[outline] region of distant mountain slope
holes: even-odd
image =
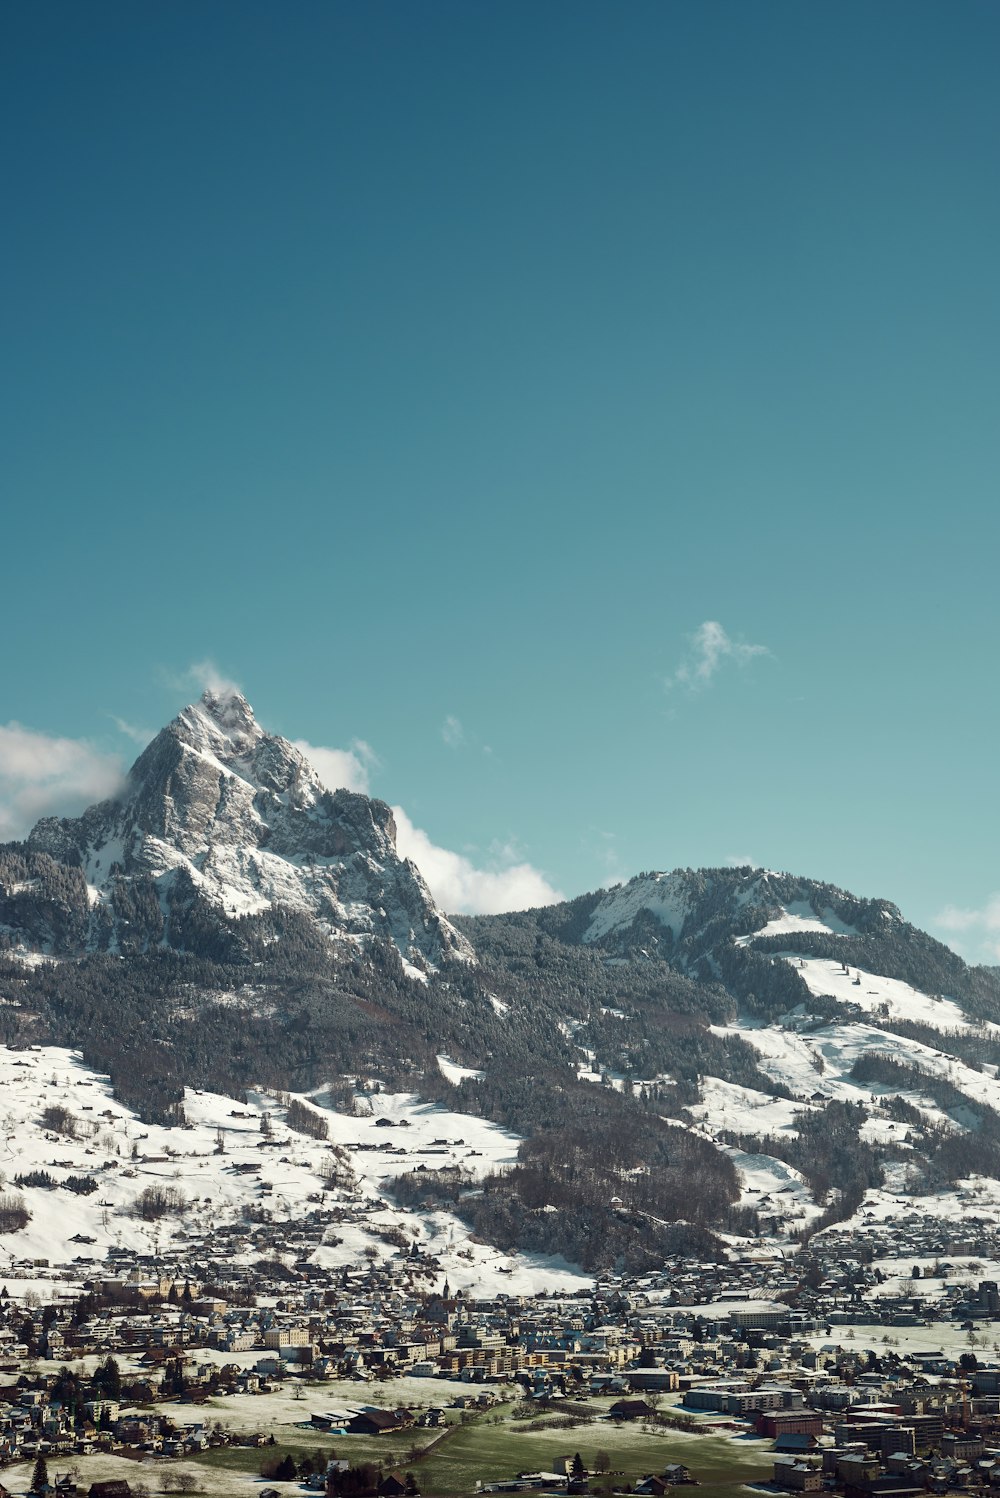
[[[862,900],[829,884],[751,869],[710,869],[638,876],[624,885],[541,910],[457,921],[478,951],[481,974],[506,1002],[557,1011],[574,1051],[577,1078],[637,1096],[700,1138],[710,1137],[737,1167],[744,1189],[713,1222],[737,1233],[805,1234],[869,1210],[880,1216],[903,1196],[926,1211],[954,1214],[956,1198],[981,1189],[965,1177],[1000,1177],[1000,1026],[993,1022],[1000,994],[994,971],[968,968],[955,954],[912,926],[886,901]],[[758,1183],[783,1181],[777,1200]],[[518,1184],[510,1178],[494,1188],[502,1194]]]
[[[472,942],[485,951],[505,924],[533,927],[561,945],[592,947],[609,960],[658,961],[693,980],[721,984],[737,1003],[756,1014],[778,1016],[817,995],[789,964],[775,964],[774,955],[793,952],[803,957],[825,957],[908,983],[926,995],[948,995],[973,1019],[1000,1020],[1000,973],[992,967],[969,968],[954,952],[904,920],[898,908],[888,900],[859,898],[829,883],[747,867],[643,873],[620,885],[522,916],[472,917],[457,922]],[[951,1025],[954,1012],[942,1004],[937,1024]],[[926,1006],[919,1020],[928,1021]]]

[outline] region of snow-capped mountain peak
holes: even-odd
[[[248,701],[238,692],[220,693],[206,690],[199,702],[190,705],[183,710],[175,721],[190,733],[192,743],[198,747],[217,753],[229,745],[229,752],[242,757],[264,736]]]
[[[387,803],[342,789],[328,790],[306,757],[286,739],[263,730],[242,694],[207,692],[158,733],[133,765],[121,799],[98,804],[76,819],[43,819],[31,833],[26,846],[84,872],[93,911],[86,944],[94,946],[177,944],[176,905],[180,897],[204,904],[218,923],[283,907],[313,918],[335,945],[363,948],[373,939],[391,939],[405,962],[418,972],[455,958],[469,960],[472,949],[437,909],[415,865],[397,855],[395,823]],[[134,911],[121,923],[122,881],[143,887],[146,916],[139,934]]]

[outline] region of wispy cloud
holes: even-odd
[[[995,963],[1000,959],[1000,891],[990,895],[980,908],[961,907],[953,904],[947,905],[935,915],[931,924],[947,933],[965,938],[963,942],[953,944],[960,947],[968,960]]]
[[[455,750],[466,749],[479,752],[485,757],[491,757],[495,754],[491,745],[482,742],[477,734],[469,731],[455,714],[447,714],[440,728],[441,739],[448,748]]]
[[[117,794],[125,780],[120,756],[101,752],[87,741],[55,736],[32,730],[14,721],[0,727],[0,839],[22,838],[40,817],[48,815],[75,815],[89,805]]]
[[[585,866],[600,870],[599,886],[607,889],[621,882],[625,876],[617,843],[617,834],[592,824],[583,831],[580,838],[580,847]]]
[[[468,856],[437,846],[425,831],[415,826],[402,807],[393,806],[397,829],[397,850],[416,864],[440,907],[449,913],[484,914],[531,908],[561,900],[565,897],[551,885],[543,873],[519,856],[519,850],[509,845],[492,849],[491,866],[479,868]]]
[[[293,744],[310,762],[324,784],[329,790],[346,789],[367,794],[369,790],[371,773],[379,764],[378,756],[368,743],[360,739],[354,739],[346,750],[313,745],[304,740],[293,740]]]
[[[761,867],[760,862],[748,854],[730,855],[726,857],[725,862],[727,867],[735,869],[746,867],[755,868]]]
[[[185,671],[164,671],[166,683],[173,692],[211,692],[213,697],[228,698],[238,692],[243,696],[243,688],[223,671],[208,657],[202,661],[193,661]]]
[[[451,748],[461,748],[466,741],[465,731],[461,722],[456,715],[448,714],[441,727],[441,736],[445,744]]]
[[[709,686],[725,664],[730,663],[742,668],[756,658],[771,655],[771,651],[764,645],[747,643],[732,638],[718,621],[706,619],[689,638],[688,654],[665,683],[668,690],[677,685],[685,686],[692,691],[700,690]]]
[[[211,659],[206,658],[191,665],[185,674],[185,686],[192,683],[203,692],[211,692],[214,696],[224,699],[238,693],[242,694],[242,688],[239,683],[224,674]]]
[[[145,747],[155,736],[155,732],[129,722],[114,714],[108,714],[111,720],[122,735],[128,738],[141,747]]]

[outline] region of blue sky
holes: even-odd
[[[39,810],[80,804],[137,748],[124,730],[155,730],[197,690],[196,662],[242,685],[266,726],[354,759],[329,762],[401,808],[450,903],[498,905],[553,888],[570,895],[643,869],[752,860],[896,900],[906,915],[980,960],[1000,953],[996,832],[998,459],[1000,12],[994,4],[728,2],[327,4],[37,4],[0,17],[4,170],[3,507],[4,691],[0,728],[0,827],[11,836]]]

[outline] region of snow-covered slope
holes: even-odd
[[[972,1032],[984,1029],[984,1025],[970,1023],[961,1007],[948,997],[924,993],[905,981],[871,973],[827,960],[805,957],[790,951],[782,954],[800,974],[812,994],[817,996],[828,995],[893,1020],[901,1020],[931,1026],[939,1030],[957,1030]],[[790,929],[786,926],[780,934]]]
[[[603,897],[595,909],[583,938],[586,943],[596,942],[609,935],[632,927],[640,915],[648,912],[676,940],[680,935],[693,903],[687,878],[683,872],[646,874],[616,887]]]
[[[780,908],[780,913],[768,920],[766,924],[752,935],[760,937],[808,932],[832,935],[857,935],[855,929],[841,920],[831,908],[825,907],[818,916],[806,900],[790,901]],[[742,944],[752,939],[748,936],[735,938]]]
[[[809,932],[827,935],[858,936],[856,926],[840,912],[859,908],[871,917],[898,919],[898,912],[885,901],[861,901],[834,887],[769,871],[749,868],[734,870],[679,870],[642,874],[608,891],[595,903],[581,940],[609,948],[632,947],[639,943],[676,950],[681,943],[691,952],[701,935],[725,933],[743,944],[758,937]]]
[[[148,946],[174,940],[174,907],[191,899],[202,900],[227,919],[260,913],[278,906],[308,914],[335,942],[356,947],[373,938],[390,939],[418,972],[454,959],[471,959],[471,948],[437,909],[416,866],[396,853],[393,816],[386,803],[341,789],[329,792],[307,759],[288,740],[263,732],[243,696],[206,694],[158,734],[132,767],[122,799],[97,805],[74,820],[43,819],[31,833],[26,848],[83,870],[92,908],[87,944],[135,950],[135,929],[142,928]]]
[[[448,1212],[411,1210],[394,1205],[386,1187],[391,1178],[407,1171],[458,1166],[474,1180],[514,1162],[520,1138],[494,1125],[408,1094],[358,1093],[355,1113],[337,1112],[324,1092],[300,1098],[328,1125],[329,1140],[311,1139],[286,1125],[286,1099],[253,1092],[243,1104],[214,1093],[186,1090],[183,1129],[144,1124],[112,1096],[109,1080],[89,1070],[75,1051],[47,1045],[22,1051],[0,1049],[0,1199],[19,1202],[31,1213],[26,1228],[0,1233],[0,1278],[11,1263],[43,1259],[54,1265],[79,1263],[83,1278],[116,1247],[147,1253],[194,1252],[224,1225],[241,1223],[248,1207],[259,1221],[274,1221],[277,1247],[316,1211],[335,1219],[308,1257],[323,1268],[405,1256],[396,1240],[420,1251],[415,1267],[435,1269],[429,1283],[486,1292],[501,1284],[514,1294],[590,1283],[571,1266],[544,1257],[503,1253],[474,1239],[465,1223]],[[142,1217],[139,1202],[149,1188],[173,1194],[183,1207],[151,1221]],[[234,1262],[260,1258],[260,1246],[232,1247]],[[16,1176],[48,1175],[54,1184],[16,1186]]]

